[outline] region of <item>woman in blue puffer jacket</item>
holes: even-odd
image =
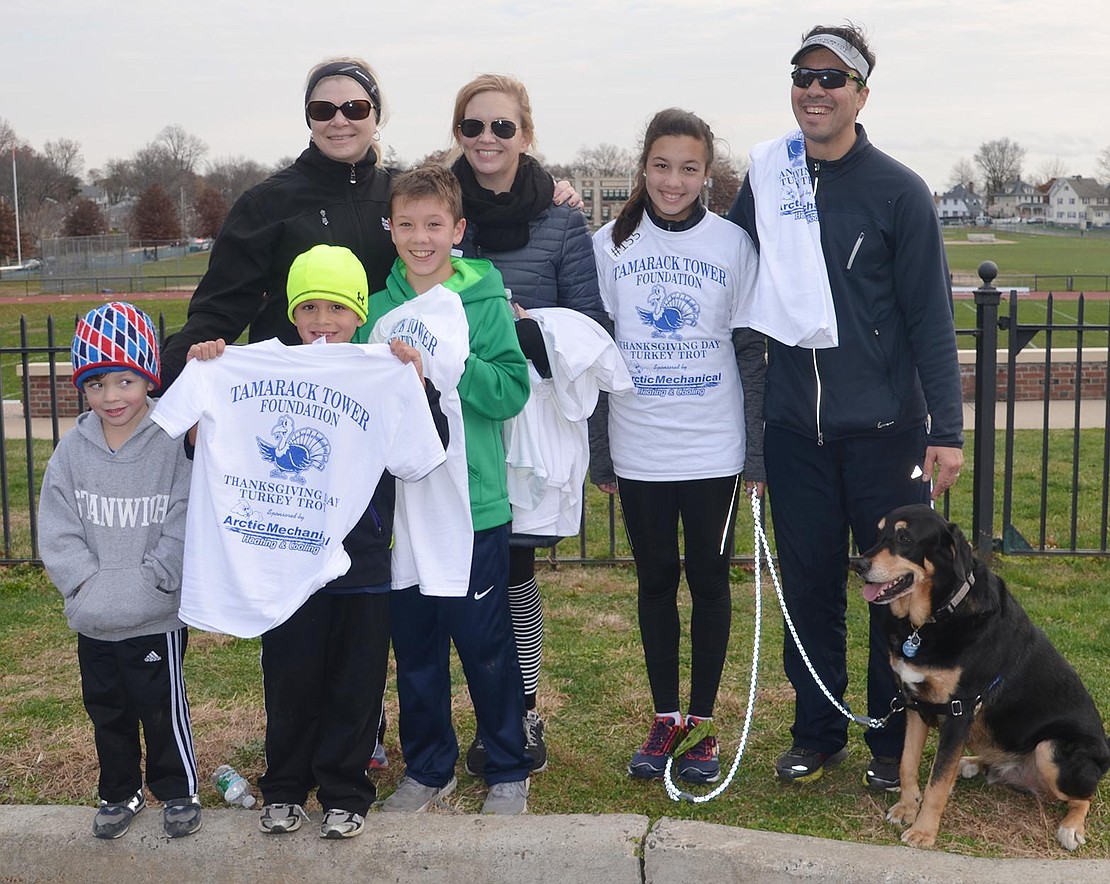
[[[609,321],[600,297],[591,239],[584,214],[580,210],[552,203],[553,179],[528,152],[535,140],[530,100],[522,83],[506,75],[482,74],[463,86],[455,100],[452,131],[461,154],[452,167],[461,184],[467,227],[460,247],[466,257],[488,257],[501,273],[515,305],[524,310],[555,306],[576,309],[608,328]],[[552,546],[558,538],[515,534],[511,536],[509,585],[510,607],[525,690],[527,752],[534,759],[533,773],[546,767],[544,725],[535,708],[542,651],[543,617],[534,564],[536,546]],[[521,349],[542,377],[551,373],[539,326],[525,317],[517,323]],[[595,482],[611,481],[612,471],[602,433],[595,432],[592,425],[599,421],[603,430],[607,411],[600,406],[591,420],[591,474]],[[479,734],[467,753],[466,766],[469,773],[481,776],[486,756]]]

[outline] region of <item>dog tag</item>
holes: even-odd
[[[921,644],[921,639],[916,631],[903,642],[902,651],[905,657],[911,658],[915,657]]]

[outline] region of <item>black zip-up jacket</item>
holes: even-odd
[[[820,444],[827,440],[896,434],[924,425],[927,416],[932,420],[927,445],[962,448],[962,398],[948,269],[940,227],[928,187],[915,173],[871,145],[862,126],[856,124],[857,141],[845,156],[835,161],[807,160],[814,183],[821,228],[821,241],[836,311],[839,347],[819,350],[786,346],[769,338],[765,404],[765,422],[815,439]],[[728,217],[748,231],[758,248],[753,192],[746,178]]]
[[[185,327],[167,340],[162,352],[161,389],[168,389],[183,368],[189,347],[194,343],[221,338],[233,343],[249,325],[249,342],[278,338],[287,344],[299,343],[298,333],[288,318],[286,291],[288,271],[297,255],[320,243],[349,247],[364,264],[371,292],[381,290],[397,254],[386,225],[393,172],[376,166],[373,152],[355,165],[330,160],[311,144],[294,163],[244,193],[232,207],[214,243],[208,269],[191,299]]]

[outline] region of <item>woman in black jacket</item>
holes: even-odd
[[[345,246],[354,252],[366,269],[371,293],[380,289],[397,254],[386,226],[392,171],[381,167],[377,143],[384,112],[381,92],[372,69],[359,58],[339,58],[316,65],[307,76],[305,95],[305,118],[310,130],[310,143],[294,163],[244,193],[232,207],[214,243],[208,269],[190,301],[187,321],[182,330],[168,339],[163,350],[163,390],[181,373],[191,344],[220,338],[234,342],[249,325],[249,342],[278,338],[289,345],[299,343],[295,327],[287,320],[286,284],[289,268],[296,256],[318,244]]]

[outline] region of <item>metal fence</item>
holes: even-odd
[[[969,460],[971,507],[967,508],[968,485],[962,483],[943,503],[945,513],[971,527],[968,533],[981,556],[997,550],[1020,555],[1106,555],[1110,512],[1110,397],[1107,393],[1105,352],[1092,355],[1093,350],[1110,345],[1110,324],[1090,322],[1085,315],[1086,295],[1062,299],[1049,294],[1044,319],[1034,322],[1018,320],[1019,295],[1012,290],[1000,315],[1003,294],[993,284],[995,267],[988,261],[980,269],[982,281],[975,293],[976,326],[956,330],[960,341],[974,342],[976,357],[973,446]],[[30,367],[36,361],[49,365],[50,417],[34,419],[26,407],[21,417],[7,417],[0,428],[0,503],[4,520],[0,565],[38,561],[37,497],[45,464],[66,426],[58,417],[55,376],[58,365],[67,370],[72,324],[63,329],[50,320],[43,338],[34,340],[23,322],[16,344],[0,346],[0,365],[24,367],[17,389],[6,388],[0,373],[0,398],[31,402]],[[589,489],[580,532],[547,552],[553,560],[570,563],[611,564],[631,561],[619,513],[613,499]],[[1016,386],[1019,353],[1025,352],[1024,365],[1028,374],[1029,350],[1036,352],[1035,366],[1046,392],[1042,401],[1020,402]],[[1060,378],[1060,363],[1054,359],[1053,335],[1068,334],[1068,368],[1077,395],[1053,402],[1050,391]],[[733,551],[734,562],[751,561],[751,533],[739,531]],[[1103,380],[1099,399],[1082,398],[1091,368],[1099,365]],[[1008,331],[1007,351],[1001,358],[997,349],[1000,328]],[[996,488],[1001,485],[1001,511],[996,507]],[[158,316],[160,331],[165,336],[165,318]],[[748,524],[742,501],[740,524]],[[1004,384],[997,381],[1000,358]]]

